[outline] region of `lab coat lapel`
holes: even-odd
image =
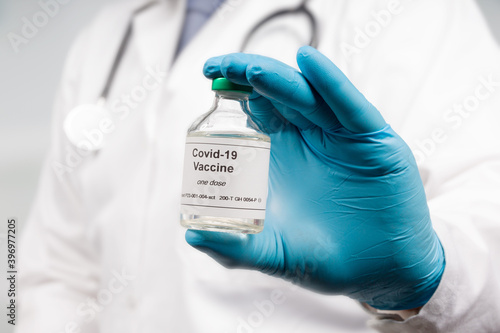
[[[161,0],[150,9],[134,18],[134,42],[137,46],[137,49],[144,66],[158,66],[164,70],[168,70],[173,62],[174,59],[178,41],[182,27],[186,5],[186,0]]]

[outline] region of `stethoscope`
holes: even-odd
[[[307,19],[308,23],[310,27],[311,35],[308,45],[312,46],[316,48],[317,46],[317,23],[315,18],[312,12],[308,9],[306,5],[310,0],[302,0],[300,4],[297,7],[289,9],[284,9],[270,14],[254,25],[254,26],[246,35],[240,48],[240,53],[245,51],[253,35],[255,35],[258,30],[269,22],[278,18],[290,15],[303,14]]]
[[[101,149],[104,143],[104,136],[101,132],[100,136],[88,131],[88,127],[96,130],[102,125],[102,121],[108,118],[108,113],[105,106],[110,90],[112,86],[118,69],[121,63],[132,35],[134,18],[142,12],[159,2],[156,0],[148,3],[134,10],[127,24],[127,28],[119,46],[103,88],[96,103],[79,105],[71,110],[66,117],[63,123],[63,129],[69,141],[75,146],[81,150],[91,152],[95,152]],[[252,38],[261,27],[278,18],[292,15],[303,14],[306,18],[310,28],[311,34],[309,41],[310,46],[317,47],[317,23],[313,14],[306,6],[309,0],[302,0],[300,4],[294,8],[281,10],[270,14],[262,19],[246,34],[240,47],[240,52],[246,50],[248,45]]]

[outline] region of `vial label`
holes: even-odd
[[[237,138],[187,137],[186,143],[181,204],[182,214],[219,217],[236,218],[264,219],[267,195],[270,146],[269,142]]]

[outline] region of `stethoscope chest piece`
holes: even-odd
[[[100,150],[104,144],[106,133],[109,132],[113,125],[112,121],[103,103],[89,104],[83,104],[76,107],[71,110],[66,117],[63,124],[63,129],[69,141],[76,147],[82,150],[92,152]]]

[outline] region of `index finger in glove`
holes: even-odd
[[[258,93],[277,103],[283,104],[287,110],[283,115],[286,119],[295,124],[299,123],[301,128],[311,128],[312,124],[327,129],[337,127],[338,121],[322,98],[314,91],[300,72],[293,68],[277,60],[262,56],[239,53],[209,59],[205,65],[204,70],[205,76],[210,77],[224,76],[234,82],[240,84],[252,85]]]
[[[297,55],[297,62],[303,74],[321,96],[335,114],[337,118],[344,127],[354,133],[365,133],[374,132],[382,129],[387,125],[379,111],[373,106],[332,61],[315,49],[309,46],[300,48]]]

